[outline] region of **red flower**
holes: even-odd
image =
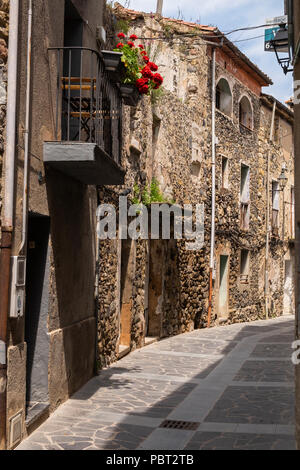
[[[143,59],[148,65],[149,62],[149,57],[148,56],[144,56]]]
[[[134,47],[134,43],[130,41],[129,40],[127,44],[132,48]]]
[[[149,67],[147,66],[145,66],[142,70],[141,72],[144,78],[148,78],[152,79],[153,77],[153,75]]]
[[[144,46],[140,44],[140,45],[137,46],[143,50],[144,48]]]
[[[141,53],[141,55],[142,55],[146,56],[147,54],[147,52],[143,50]]]
[[[119,32],[117,36],[120,38],[125,38],[125,34],[122,32],[120,32],[120,34]]]
[[[156,71],[158,70],[158,66],[154,63],[153,62],[149,62],[148,65],[150,67],[151,71]]]
[[[149,86],[147,84],[143,86],[144,87],[139,88],[139,92],[142,94],[147,94],[149,90]]]
[[[138,88],[142,88],[144,85],[148,84],[148,79],[146,78],[141,78],[136,81],[136,85]]]
[[[161,85],[163,82],[163,77],[158,73],[156,73],[155,75],[154,73],[153,80],[156,84]]]
[[[124,44],[120,42],[121,43],[118,43],[116,47],[119,48],[123,48],[124,46]]]
[[[133,33],[130,37],[130,39],[134,40],[138,39],[136,35],[134,34]]]

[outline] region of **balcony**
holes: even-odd
[[[85,184],[94,185],[123,185],[125,172],[121,166],[122,134],[122,102],[118,86],[111,81],[110,77],[106,71],[103,59],[100,53],[92,49],[79,47],[49,48],[49,56],[50,66],[56,70],[55,117],[55,137],[54,141],[44,143],[44,159],[45,165],[56,169]]]

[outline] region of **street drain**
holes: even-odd
[[[180,421],[170,420],[166,420],[162,422],[162,424],[158,427],[163,428],[171,429],[188,430],[197,430],[200,424],[199,422],[192,422]]]

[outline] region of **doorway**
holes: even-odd
[[[49,281],[50,263],[49,250],[50,218],[37,214],[29,213],[28,230],[27,265],[26,270],[26,294],[25,317],[25,340],[27,344],[26,390],[26,413],[29,420],[41,412],[48,407],[48,371],[49,349],[49,341],[47,325],[49,300]]]
[[[146,321],[147,324],[146,337],[159,338],[161,337],[162,329],[163,286],[164,255],[163,245],[161,240],[150,240],[148,276],[148,305]]]
[[[122,240],[121,249],[121,275],[120,298],[120,344],[119,351],[121,352],[130,347],[131,339],[132,307],[133,309],[133,285],[135,270],[135,242],[130,239]]]
[[[228,285],[229,263],[229,256],[227,255],[220,255],[220,260],[219,287],[219,303],[218,301],[219,309],[219,316],[222,317],[227,317],[228,313]]]

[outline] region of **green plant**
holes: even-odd
[[[122,31],[126,34],[128,33],[130,26],[130,22],[123,19],[119,19],[116,23],[115,29],[117,30],[115,31]]]
[[[174,28],[169,24],[163,24],[162,27],[166,38],[171,38],[175,32]]]
[[[161,191],[159,183],[156,178],[153,178],[150,185],[147,183],[142,191],[136,182],[133,187],[133,191],[132,204],[137,205],[143,204],[144,206],[149,207],[153,203],[162,203],[175,204],[175,201],[167,199]]]
[[[141,201],[143,205],[148,206],[151,204],[151,197],[149,189],[148,183],[147,183],[142,192]]]
[[[126,43],[122,49],[123,55],[121,60],[124,64],[126,68],[126,73],[124,83],[135,83],[141,76],[140,69],[139,52],[137,48],[132,48]]]
[[[163,194],[160,189],[159,183],[154,177],[151,182],[150,189],[150,195],[151,203],[154,202],[166,202],[166,201]]]
[[[135,182],[133,187],[133,191],[132,204],[135,205],[139,205],[140,203],[140,189],[137,183],[138,182]]]
[[[127,42],[122,42],[127,40],[124,31],[117,34],[120,41],[113,51],[122,52],[121,60],[124,64],[125,68],[125,72],[124,77],[120,77],[122,83],[136,86],[140,94],[151,95],[152,90],[156,90],[159,89],[163,82],[163,78],[158,72],[157,74],[158,66],[153,62],[151,62],[143,45],[139,44],[137,47],[134,42],[139,38],[134,34],[132,34]]]

